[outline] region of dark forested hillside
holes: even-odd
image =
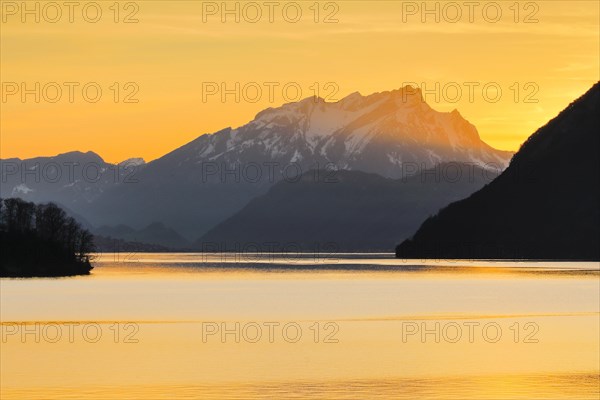
[[[407,258],[514,258],[537,259],[600,260],[600,181],[600,83],[597,83],[583,96],[571,104],[556,117],[529,138],[514,157],[509,167],[493,182],[466,199],[449,205],[436,216],[426,220],[411,240],[406,240],[397,247],[397,256]]]
[[[385,178],[379,175],[356,171],[309,171],[297,181],[281,182],[272,187],[266,195],[257,197],[240,211],[211,230],[199,240],[198,244],[208,250],[259,250],[280,249],[290,251],[367,251],[371,250],[390,251],[398,241],[409,236],[424,219],[449,203],[468,196],[498,175],[497,171],[484,170],[476,166],[458,163],[444,163],[411,177],[399,179]]]
[[[15,198],[0,200],[0,276],[7,277],[48,276],[61,276],[87,274],[92,268],[89,259],[89,253],[94,250],[93,237],[87,230],[83,229],[72,217],[68,217],[62,209],[51,203],[38,205]]]

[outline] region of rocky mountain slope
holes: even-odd
[[[515,155],[509,167],[494,181],[468,198],[449,205],[437,215],[425,221],[411,240],[405,241],[397,247],[397,256],[411,258],[515,258],[538,259],[600,260],[600,83],[598,83],[530,137]]]

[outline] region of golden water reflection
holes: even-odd
[[[402,270],[342,269],[326,270],[220,268],[211,261],[209,265],[181,266],[181,256],[147,255],[154,261],[133,266],[106,261],[97,265],[92,276],[61,279],[1,280],[2,350],[0,354],[1,399],[264,399],[268,398],[313,399],[598,399],[600,395],[600,280],[592,265],[555,266],[546,272],[538,264],[518,264],[518,271],[506,265],[459,269],[429,268]],[[372,265],[374,258],[365,264],[349,258],[343,264]]]

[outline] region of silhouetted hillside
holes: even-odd
[[[599,215],[600,195],[599,183],[600,171],[600,83],[597,83],[583,96],[571,104],[556,117],[529,138],[514,157],[510,165],[496,180],[466,199],[449,205],[436,216],[426,220],[411,240],[407,240],[397,247],[397,256],[405,258],[514,258],[537,259],[600,260],[600,219]]]
[[[129,253],[131,254],[147,252],[171,252],[177,250],[160,245],[134,241],[129,241],[122,239],[94,234],[94,243],[97,251],[103,253]]]
[[[137,230],[122,224],[115,226],[102,226],[92,230],[95,236],[109,237],[116,239],[121,239],[127,242],[131,242],[146,246],[156,246],[156,248],[173,249],[181,249],[190,247],[189,242],[172,229],[159,222],[155,222],[150,224],[142,229]]]
[[[52,203],[39,205],[16,198],[0,200],[0,277],[62,276],[86,274],[92,269],[89,259],[89,253],[94,250],[93,237],[87,230],[83,229],[72,217],[68,217],[64,211]]]
[[[379,175],[356,171],[310,171],[303,175],[299,181],[282,181],[270,189],[268,193],[253,200],[240,211],[211,230],[199,240],[198,245],[207,250],[265,251],[278,249],[286,251],[353,251],[388,250],[416,229],[422,220],[450,202],[460,199],[477,190],[499,173],[460,163],[446,163],[408,178],[398,179],[385,178]]]

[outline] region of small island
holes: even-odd
[[[44,204],[36,204],[24,201],[18,198],[0,199],[0,277],[56,277],[88,274],[93,267],[90,262],[90,253],[94,251],[93,235],[81,226],[74,218],[67,216],[64,210],[52,203]]]

